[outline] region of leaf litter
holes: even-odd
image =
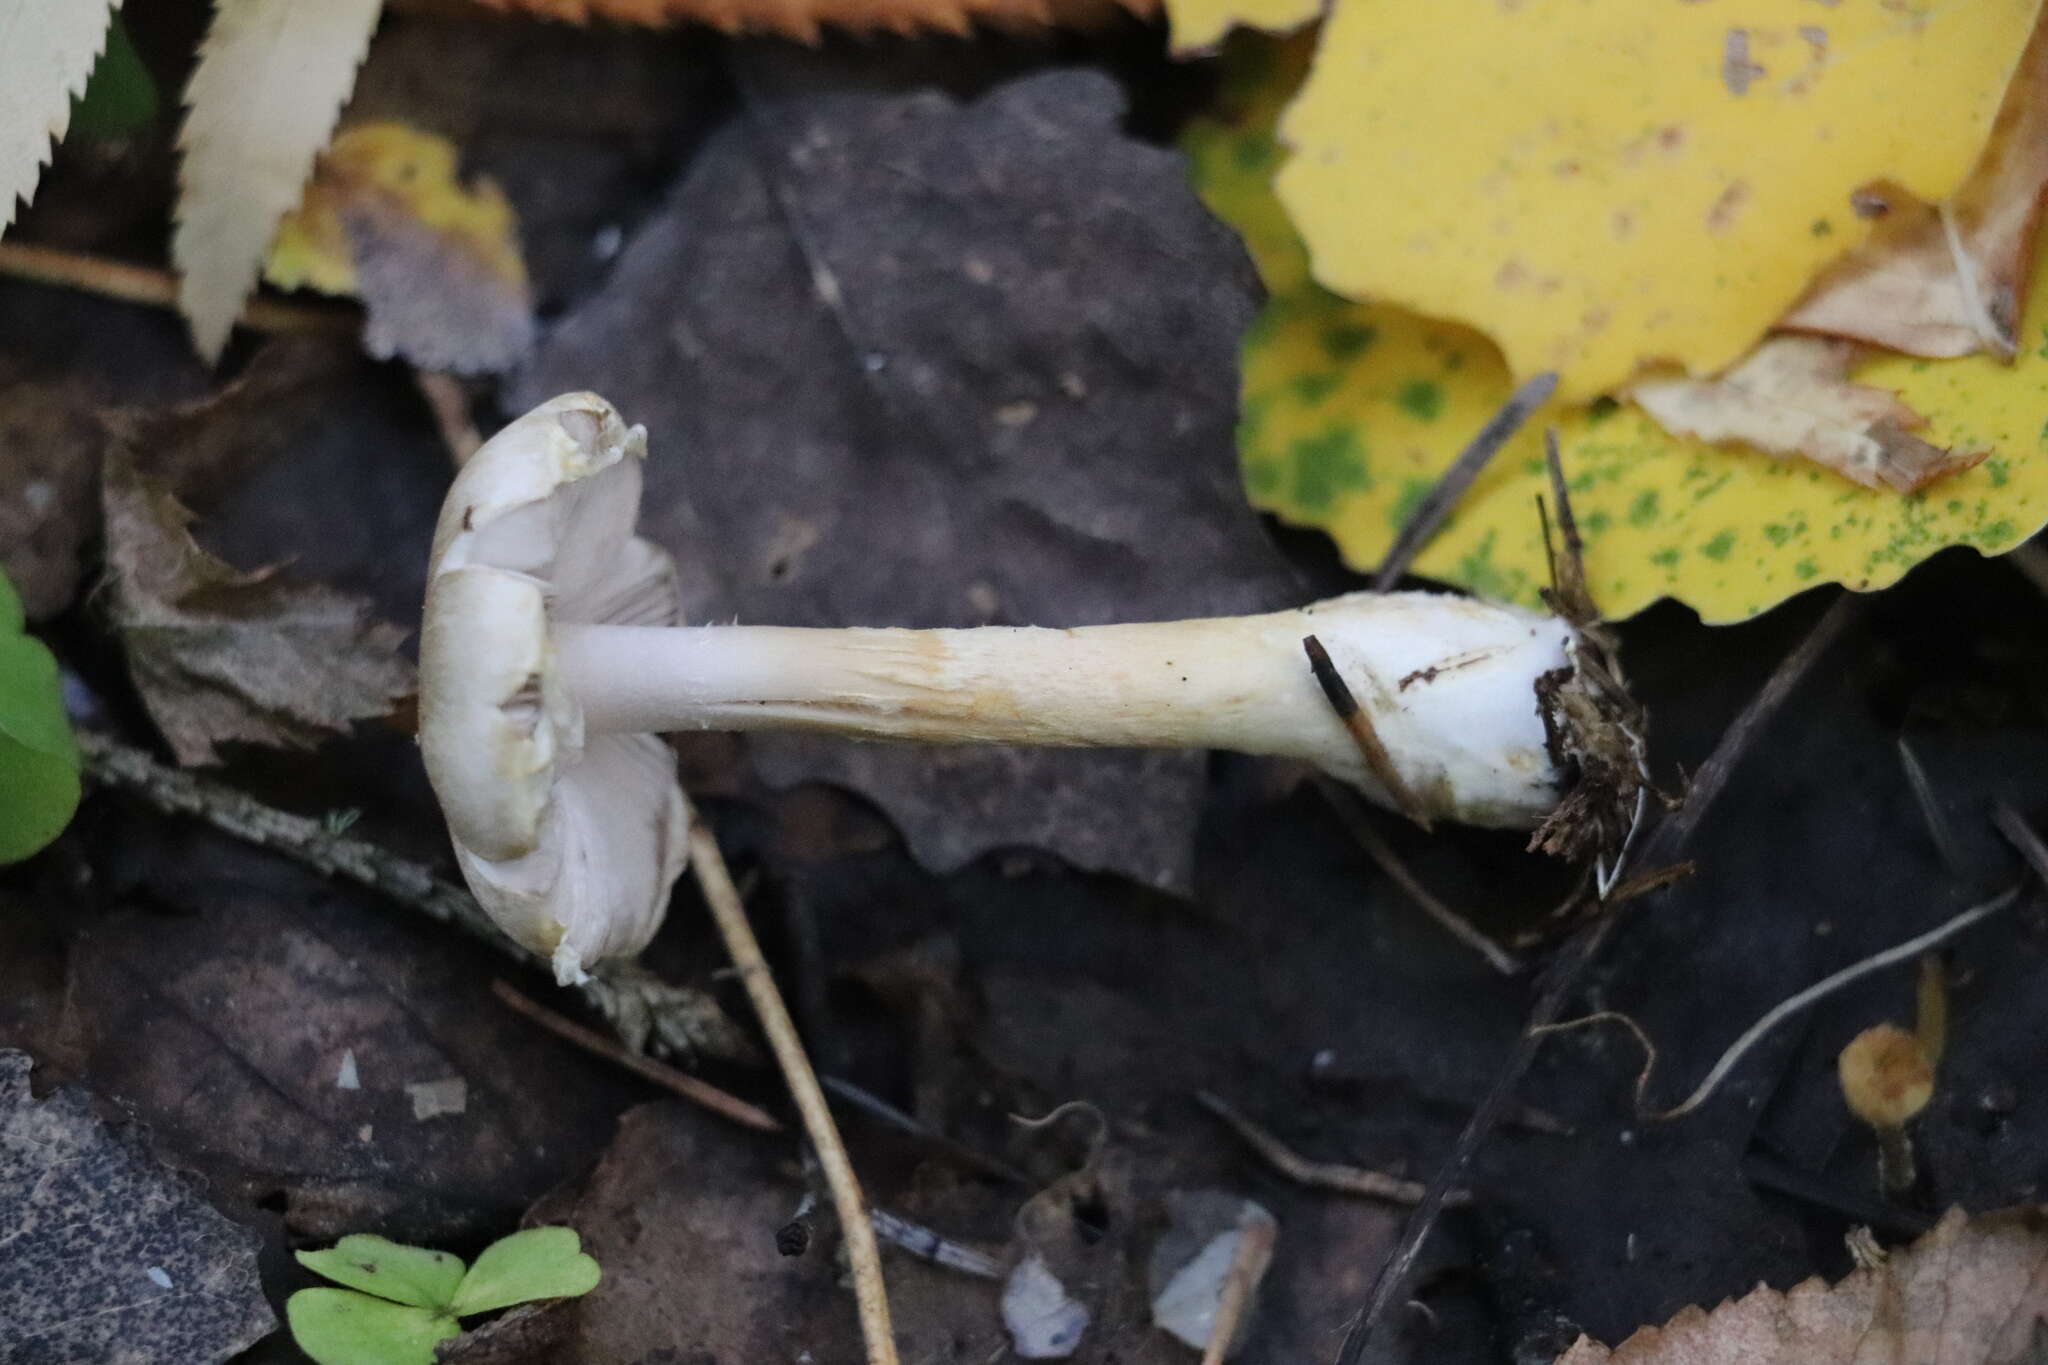
[[[127,656],[130,673],[158,728],[183,764],[218,762],[218,746],[234,741],[309,749],[357,720],[383,716],[415,689],[414,670],[398,650],[406,633],[375,618],[364,600],[318,584],[290,582],[277,567],[241,572],[200,548],[188,529],[193,515],[161,484],[136,471],[128,455],[112,454],[103,471],[103,507],[108,553],[107,613]]]
[[[1246,1349],[1249,1360],[1324,1358],[1399,1230],[1396,1215],[1284,1184],[1201,1117],[1186,1096],[1207,1085],[1244,1100],[1305,1160],[1427,1175],[1514,1034],[1522,1002],[1399,904],[1313,800],[1290,799],[1286,774],[1219,759],[1206,790],[1199,911],[1105,877],[1074,877],[1018,853],[929,877],[888,837],[791,828],[796,794],[883,823],[851,797],[812,786],[778,802],[735,782],[712,803],[764,928],[780,931],[812,1045],[882,1095],[908,1094],[923,1119],[1057,1182],[1074,1155],[1007,1144],[1004,1115],[1087,1097],[1170,1188],[1252,1195],[1286,1227]],[[586,1101],[605,1086],[574,1053],[476,1050],[466,1030],[492,1020],[465,953],[380,919],[382,910],[162,821],[95,802],[80,837],[0,890],[60,926],[79,964],[70,1004],[44,1021],[40,1046],[118,1077],[224,1174],[217,1188],[241,1207],[285,1179],[289,1227],[323,1237],[406,1221],[481,1237],[504,1229],[537,1187],[600,1149],[612,1109]],[[1597,1054],[1528,1080],[1573,1131],[1505,1136],[1465,1170],[1475,1207],[1440,1226],[1407,1325],[1424,1358],[1466,1358],[1456,1341],[1548,1359],[1535,1334],[1570,1319],[1611,1340],[1689,1296],[1707,1304],[1756,1280],[1788,1284],[1815,1267],[1800,1225],[1820,1215],[1747,1199],[1732,1157],[1753,1129],[1810,1175],[1869,1184],[1867,1135],[1841,1140],[1831,1017],[1814,1025],[1815,1070],[1790,1036],[1734,1078],[1759,1103],[1656,1141],[1630,1143],[1610,1106],[1627,1075]],[[1731,847],[1703,835],[1704,878],[1616,944],[1633,955],[1588,980],[1603,995],[1678,976],[1701,984],[1657,1005],[1739,1018],[1756,993],[1873,935],[1939,896],[1890,818],[1897,793],[1858,767],[1853,739],[1822,742],[1867,701],[1869,654],[1940,667],[1980,608],[2015,609],[1999,568],[1949,563],[1931,571],[1934,643],[1906,631],[1845,662],[1843,688],[1814,699],[1774,742],[1788,749],[1759,817]],[[771,1238],[804,1193],[795,1150],[748,1134],[632,1146],[622,1131],[610,1174],[639,1181],[601,1205],[613,1257],[643,1274],[630,1335],[608,1308],[619,1349],[684,1351],[696,1324],[774,1297],[780,1274],[815,1291],[770,1349],[855,1350],[825,1219],[805,1260],[776,1260]],[[346,457],[268,466],[228,496],[231,560],[260,564],[301,539],[333,582],[378,582],[392,620],[406,620],[391,544],[404,517],[366,494],[440,458],[408,407],[366,425],[353,406],[335,420],[367,435]],[[2033,1170],[2026,1105],[1999,1130],[1975,1098],[2003,1069],[2022,1077],[2035,1029],[2017,991],[2038,954],[2025,932],[1964,959],[1986,994],[1958,1007],[1977,1064],[1923,1120],[1934,1187],[1979,1207],[2010,1201]],[[869,1190],[947,1236],[1012,1256],[1011,1195],[971,1182],[937,1147],[854,1132]],[[342,795],[374,835],[421,840],[388,759],[401,738],[368,735],[336,740],[317,764],[238,755],[236,780],[277,781],[308,805]],[[1740,660],[1775,654],[1774,624],[1712,641],[1663,612],[1631,628],[1673,710],[1710,709],[1746,686]],[[901,1319],[931,1355],[987,1356],[1005,1345],[994,1288],[890,1260]],[[1187,1349],[1147,1327],[1146,1248],[1157,1204],[1127,1218],[1107,1192],[1113,1277],[1080,1351],[1188,1362]],[[916,988],[881,1000],[848,960],[937,925],[959,940],[954,1024],[930,1030]],[[1485,842],[1397,832],[1419,875],[1492,925],[1526,868],[1489,883]],[[704,1259],[672,1261],[727,1177],[750,1194]],[[415,1123],[401,1084],[461,1073],[472,1112]],[[362,523],[308,533],[307,490],[342,486],[364,501]],[[0,972],[18,975],[53,951],[14,913],[0,920]],[[333,1023],[337,1002],[360,1004],[371,982],[418,1016],[373,1015],[378,1041]],[[681,914],[657,952],[676,973],[710,973],[705,944]],[[1821,817],[1845,784],[1863,796],[1855,840]],[[1799,1129],[1783,1118],[1816,1089],[1833,1109]],[[489,1084],[506,1075],[546,1077],[547,1101]],[[1946,733],[1925,738],[1934,769],[1968,754]],[[58,879],[74,856],[94,871],[92,895]],[[0,992],[0,1018],[57,994]],[[1100,1209],[1074,1204],[1075,1237],[1102,1230]],[[358,1056],[358,1092],[333,1086],[344,1055]],[[715,1120],[670,1116],[684,1139]],[[2004,749],[1986,774],[2029,766]],[[1725,1036],[1691,1018],[1680,1038]],[[793,872],[784,851],[801,846],[813,866]],[[1855,1168],[1830,1166],[1830,1132]]]
[[[31,1093],[29,1055],[0,1049],[0,1206],[8,1210],[7,1233],[0,1240],[0,1357],[24,1363],[97,1360],[116,1365],[174,1359],[204,1365],[225,1361],[269,1333],[276,1324],[257,1275],[257,1237],[218,1214],[195,1188],[152,1155],[139,1129],[102,1122],[84,1091],[66,1087],[38,1101]]]
[[[2048,1339],[2048,1240],[2039,1208],[2021,1207],[1972,1217],[1957,1209],[1946,1214],[1934,1230],[1908,1248],[1884,1256],[1831,1286],[1817,1277],[1782,1292],[1763,1287],[1709,1311],[1691,1306],[1660,1327],[1646,1327],[1613,1349],[1583,1340],[1559,1358],[1557,1365],[1831,1365],[1865,1361],[1937,1362],[1956,1365],[2015,1365],[2038,1358]]]

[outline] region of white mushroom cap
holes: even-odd
[[[679,615],[673,565],[664,551],[635,535],[646,436],[594,393],[558,397],[515,421],[479,449],[454,480],[433,537],[421,645],[419,734],[427,772],[445,810],[461,870],[481,905],[513,939],[548,958],[564,983],[583,979],[585,963],[635,953],[652,938],[686,860],[689,811],[667,743],[654,734],[585,734],[580,710],[557,676],[552,629],[558,624],[671,625]]]

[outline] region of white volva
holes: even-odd
[[[949,630],[678,626],[673,570],[664,552],[633,536],[645,435],[591,393],[554,399],[510,425],[468,461],[451,490],[436,534],[422,644],[421,743],[472,889],[515,938],[555,957],[558,973],[572,979],[587,963],[636,951],[653,935],[681,861],[686,808],[658,732],[691,729],[820,731],[862,738],[957,743],[1220,748],[1306,760],[1384,804],[1395,804],[1313,677],[1302,639],[1316,635],[1360,705],[1414,803],[1408,813],[1492,826],[1533,827],[1555,806],[1563,779],[1548,750],[1535,686],[1542,675],[1569,668],[1570,627],[1556,618],[1442,594],[1359,594],[1261,616],[1061,629],[993,627]]]

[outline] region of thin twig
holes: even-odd
[[[1313,1161],[1304,1157],[1212,1092],[1198,1091],[1194,1099],[1226,1125],[1281,1175],[1301,1185],[1412,1206],[1420,1202],[1426,1192],[1423,1183],[1340,1163]],[[1448,1202],[1456,1207],[1469,1202],[1469,1195],[1460,1191],[1451,1194]]]
[[[799,1111],[806,1132],[819,1159],[842,1228],[869,1365],[897,1365],[898,1360],[874,1228],[855,1173],[824,1096],[747,917],[746,911],[712,831],[700,816],[693,816],[690,834],[691,867],[716,926],[739,975]]]
[[[1481,955],[1499,974],[1511,976],[1520,973],[1524,964],[1443,902],[1425,887],[1374,825],[1370,814],[1353,792],[1319,773],[1314,783],[1346,827],[1383,873],[1406,893],[1413,903],[1454,937]]]
[[[1315,678],[1358,750],[1368,770],[1382,785],[1397,808],[1427,832],[1432,827],[1426,809],[1406,782],[1374,729],[1369,712],[1359,704],[1316,635],[1310,634],[1301,641]]]
[[[1994,824],[2043,882],[2048,884],[2048,847],[2025,819],[2011,806],[2000,801],[1994,812]]]
[[[1010,1184],[1027,1185],[1034,1183],[1028,1175],[1016,1167],[935,1130],[912,1115],[856,1084],[831,1075],[820,1075],[820,1084],[833,1097],[887,1125],[915,1137],[941,1151],[968,1168]]]
[[[1649,1121],[1668,1122],[1689,1115],[1705,1103],[1750,1049],[1783,1021],[1821,999],[1866,976],[1919,955],[2013,903],[2021,892],[2016,886],[1953,917],[1914,938],[1849,965],[1783,1001],[1764,1014],[1731,1044],[1690,1096],[1676,1106],[1657,1112],[1641,1112],[1641,1103],[1657,1054],[1643,1030],[1629,1017],[1614,1011],[1603,1011],[1577,1019],[1544,1025],[1532,1031],[1544,1035],[1598,1022],[1622,1021],[1646,1049],[1646,1061],[1635,1083],[1639,1117]]]
[[[470,413],[468,392],[459,378],[448,372],[415,368],[412,372],[415,387],[425,401],[453,465],[459,469],[472,457],[484,441]]]
[[[618,1042],[533,1001],[501,978],[492,982],[492,990],[503,1003],[549,1031],[594,1054],[608,1060],[677,1095],[747,1127],[766,1132],[784,1132],[784,1126],[766,1111],[721,1089],[666,1064],[627,1049]]]
[[[1901,735],[1896,742],[1901,764],[1931,838],[1942,861],[1950,874],[1960,879],[1966,875],[1966,865],[1960,851],[1960,847],[1945,813],[1940,806],[1927,773],[1905,736]]]
[[[1528,1023],[1431,1182],[1425,1197],[1403,1231],[1401,1241],[1380,1268],[1364,1308],[1350,1326],[1336,1356],[1336,1365],[1358,1365],[1377,1325],[1395,1303],[1461,1172],[1506,1110],[1542,1039],[1535,1031],[1556,1020],[1583,972],[1604,948],[1624,916],[1612,909],[1580,929],[1543,971]],[[1783,660],[1761,689],[1723,733],[1712,754],[1697,774],[1680,809],[1656,827],[1638,856],[1648,866],[1673,863],[1759,733],[1861,609],[1863,600],[1845,591]]]
[[[268,849],[323,874],[354,882],[401,906],[462,929],[520,963],[536,970],[549,970],[547,962],[506,937],[464,888],[439,878],[432,869],[363,839],[350,837],[327,822],[279,810],[223,784],[162,764],[144,751],[83,728],[77,735],[86,780],[95,785],[124,791],[161,812],[195,818],[232,837]],[[629,975],[594,976],[575,989],[636,1051],[652,1032],[678,1046],[704,1041],[709,1020],[723,1019],[714,1002],[697,992]]]
[[[1408,517],[1369,585],[1373,591],[1387,591],[1404,575],[1417,554],[1431,541],[1449,513],[1496,453],[1555,391],[1557,374],[1545,371],[1524,382],[1464,449]]]
[[[56,287],[67,288],[122,302],[175,310],[178,288],[176,276],[164,269],[122,262],[48,246],[0,241],[0,276]],[[351,309],[300,304],[259,297],[252,300],[237,322],[253,330],[267,333],[304,332],[352,334],[360,330],[360,314]]]
[[[1255,1290],[1270,1264],[1277,1235],[1277,1225],[1270,1215],[1259,1211],[1240,1220],[1238,1243],[1220,1293],[1218,1303],[1211,1322],[1209,1338],[1201,1359],[1201,1365],[1222,1365],[1237,1337]]]

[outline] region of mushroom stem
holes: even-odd
[[[1225,749],[1305,760],[1379,796],[1385,795],[1303,660],[1302,637],[1316,633],[1361,702],[1393,763],[1430,814],[1481,824],[1527,826],[1557,802],[1558,772],[1548,751],[1535,688],[1540,677],[1568,667],[1566,626],[1549,618],[1440,594],[1354,594],[1298,610],[1246,617],[1061,629],[995,627],[943,630],[558,625],[554,642],[559,675],[590,734],[701,729],[814,731],[869,738],[954,743]]]

